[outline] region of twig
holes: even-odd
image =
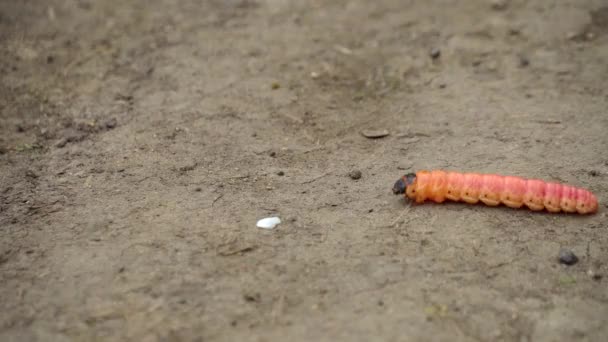
[[[533,122],[541,124],[561,124],[561,121],[559,120],[534,120]]]
[[[213,207],[216,202],[224,196],[224,194],[220,194],[220,195],[216,197],[213,201],[211,206]]]
[[[258,247],[253,245],[252,246],[248,246],[240,248],[233,250],[225,251],[223,252],[221,251],[217,253],[221,256],[230,256],[238,254],[242,254],[253,251]]]
[[[313,182],[324,177],[329,175],[329,173],[325,173],[325,174],[318,176],[312,179],[301,183],[302,184],[308,184]]]

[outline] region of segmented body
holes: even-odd
[[[545,209],[550,212],[558,212],[562,211],[570,213],[576,212],[583,214],[596,213],[598,206],[597,198],[587,190],[567,185],[517,177],[488,174],[448,172],[439,170],[433,171],[420,171],[415,174],[415,178],[411,175],[404,184],[406,196],[420,204],[428,199],[441,204],[444,200],[461,201],[472,204],[480,201],[489,206],[495,206],[501,204],[514,208],[519,208],[525,205],[530,209],[536,211]],[[400,181],[406,180],[405,175]]]

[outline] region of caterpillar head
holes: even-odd
[[[406,191],[408,186],[414,183],[416,179],[416,175],[413,173],[408,173],[397,180],[394,185],[392,189],[392,190],[395,195],[404,194]]]

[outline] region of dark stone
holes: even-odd
[[[436,59],[440,57],[441,56],[441,52],[438,48],[434,48],[429,52],[429,56],[433,59]]]
[[[362,176],[362,172],[359,170],[354,170],[350,172],[348,174],[351,179],[356,180],[360,179]]]
[[[562,248],[559,252],[559,259],[560,263],[567,265],[573,265],[577,263],[579,259],[578,258],[572,251],[568,249]]]

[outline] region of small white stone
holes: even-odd
[[[259,220],[257,223],[257,228],[270,229],[274,229],[277,225],[281,223],[281,222],[280,218],[276,217],[270,217]]]

